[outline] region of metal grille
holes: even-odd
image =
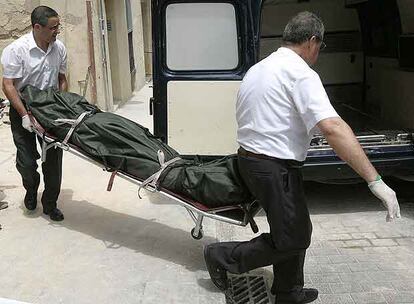
[[[226,303],[229,304],[269,304],[271,303],[270,294],[265,280],[263,276],[230,276],[230,287],[226,295]]]

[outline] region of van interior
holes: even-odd
[[[333,105],[340,115],[353,129],[357,135],[389,143],[407,140],[402,134],[409,134],[414,128],[414,0],[382,0],[378,1],[358,0],[268,0],[263,3],[260,36],[260,59],[267,56],[281,45],[284,27],[291,17],[303,10],[314,12],[321,17],[325,25],[325,35],[324,40],[327,46],[320,54],[318,62],[313,68],[318,72]]]

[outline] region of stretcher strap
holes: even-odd
[[[111,174],[108,184],[107,189],[108,192],[110,192],[113,186],[114,181],[115,177],[125,162],[126,160],[124,157],[117,167]]]
[[[160,169],[145,180],[143,181],[138,190],[138,194],[139,198],[141,198],[140,194],[140,190],[143,188],[147,189],[148,185],[154,188],[155,189],[157,189],[158,185],[158,180],[162,173],[168,166],[177,161],[182,159],[179,157],[177,157],[165,162],[165,156],[162,150],[158,150],[157,154],[158,156],[158,160],[160,164]]]
[[[85,117],[86,116],[92,114],[91,110],[83,113],[75,120],[73,119],[56,119],[55,122],[65,124],[70,124],[71,126],[71,127],[67,134],[65,138],[62,142],[62,144],[67,145],[67,143],[72,135],[77,126],[82,122]]]

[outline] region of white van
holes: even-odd
[[[325,37],[326,49],[321,52],[318,63],[314,68],[319,74],[333,105],[344,120],[350,124],[370,159],[383,176],[409,177],[414,175],[414,150],[413,141],[414,119],[414,0],[202,0],[152,0],[153,34],[153,97],[150,110],[154,120],[154,133],[182,154],[189,156],[215,157],[235,153],[238,147],[236,140],[235,100],[242,77],[251,66],[280,47],[283,30],[290,18],[299,12],[306,10],[316,13],[323,19],[326,29]],[[331,181],[355,178],[355,173],[338,158],[322,136],[315,136],[310,147],[304,170],[305,180]]]

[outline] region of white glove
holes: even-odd
[[[368,183],[368,187],[375,196],[382,201],[383,205],[387,208],[388,212],[386,217],[386,221],[388,222],[392,221],[395,217],[399,218],[401,217],[399,204],[395,192],[380,179],[380,180]]]
[[[33,132],[33,125],[28,114],[27,114],[22,117],[22,124],[23,128],[24,128],[30,132]]]

